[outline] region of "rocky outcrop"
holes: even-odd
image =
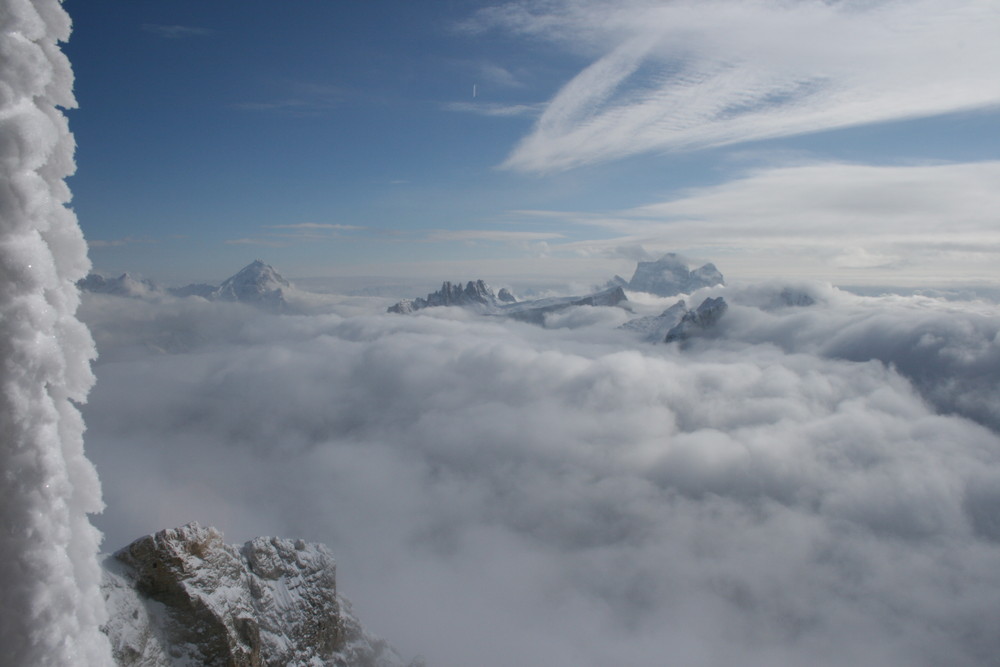
[[[724,277],[713,264],[708,263],[692,271],[681,257],[673,253],[668,253],[658,260],[649,262],[639,262],[632,278],[628,283],[628,290],[646,292],[662,296],[673,296],[679,294],[690,294],[698,289],[725,284]],[[620,276],[614,278],[620,281]]]
[[[722,297],[706,298],[696,309],[685,312],[679,323],[668,331],[664,339],[666,343],[685,341],[693,336],[701,335],[715,327],[728,309],[728,305]]]
[[[104,630],[111,640],[116,661],[121,666],[177,667],[184,664],[226,667],[256,667],[294,665],[315,665],[396,667],[405,664],[385,642],[368,635],[349,611],[349,604],[337,595],[334,559],[323,546],[276,538],[258,537],[239,547],[225,544],[220,531],[192,524],[143,537],[106,559],[103,588],[111,618]]]
[[[468,281],[464,288],[460,283],[443,282],[441,290],[429,294],[426,298],[409,299],[401,301],[388,308],[389,313],[406,314],[429,307],[444,306],[455,306],[467,308],[485,315],[500,316],[544,326],[546,315],[575,306],[621,306],[629,301],[620,285],[584,296],[557,297],[520,302],[505,288],[496,293],[482,280]]]
[[[665,310],[660,315],[636,318],[625,323],[619,328],[637,333],[646,342],[659,342],[664,340],[667,333],[677,325],[689,311],[684,300],[680,300]]]
[[[464,287],[459,283],[443,282],[441,289],[436,292],[429,293],[426,298],[407,299],[399,302],[388,308],[388,312],[403,314],[430,307],[449,306],[469,307],[479,310],[488,311],[505,304],[517,302],[512,294],[506,289],[501,289],[499,294],[495,294],[492,290],[482,279],[474,281],[469,281]]]
[[[91,273],[77,282],[77,287],[82,290],[95,293],[132,297],[142,297],[158,291],[157,285],[148,280],[134,277],[128,273],[124,273],[116,278],[109,278],[97,273]]]
[[[535,302],[523,302],[514,308],[508,308],[503,314],[513,319],[534,324],[544,325],[546,316],[574,306],[620,306],[628,301],[623,289],[619,287],[615,287],[583,297],[571,297],[542,300]]]

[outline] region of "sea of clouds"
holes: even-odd
[[[110,551],[145,533],[195,520],[221,528],[230,543],[269,534],[326,543],[338,559],[338,583],[370,630],[439,667],[522,665],[994,665],[1000,652],[1000,422],[1000,316],[995,303],[910,296],[863,297],[820,284],[764,284],[710,289],[687,300],[723,295],[731,306],[715,331],[680,345],[651,344],[618,325],[633,316],[619,309],[581,307],[552,317],[545,328],[441,307],[406,316],[385,314],[386,299],[334,297],[308,315],[273,315],[236,304],[164,297],[153,300],[86,294],[82,314],[98,343],[97,384],[85,409],[88,453],[99,469],[108,508],[97,520]],[[676,300],[633,295],[634,315],[658,313]]]

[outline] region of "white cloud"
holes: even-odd
[[[499,28],[558,43],[575,52],[598,56],[551,99],[532,132],[520,142],[504,163],[507,168],[532,171],[560,170],[645,152],[697,148],[894,120],[948,113],[1000,105],[1000,49],[994,36],[1000,31],[1000,6],[995,2],[940,0],[853,2],[745,2],[734,0],[611,3],[589,2],[513,3],[479,13],[476,29]]]
[[[266,247],[271,247],[275,248],[288,246],[288,242],[284,242],[273,239],[244,237],[244,238],[226,240],[225,243],[229,245],[254,245]]]
[[[159,243],[159,240],[155,239],[144,238],[124,237],[126,238],[108,240],[92,239],[88,240],[88,247],[93,248],[118,247],[135,244]]]
[[[465,241],[469,242],[482,241],[511,242],[518,243],[550,240],[564,237],[559,233],[541,232],[510,231],[496,230],[440,230],[431,233],[427,239],[434,241]]]
[[[480,63],[478,75],[480,80],[494,86],[504,88],[521,88],[525,86],[514,74],[507,69],[494,63]]]
[[[353,225],[349,225],[333,223],[321,223],[305,222],[301,223],[265,226],[268,228],[277,229],[312,230],[321,230],[350,231],[364,229],[364,227]]]
[[[541,113],[544,107],[539,104],[507,104],[484,102],[456,102],[446,104],[444,108],[450,111],[473,113],[481,115],[499,117],[510,117],[532,115],[537,115]]]
[[[512,215],[554,219],[602,228],[615,234],[614,238],[565,244],[561,248],[592,254],[634,244],[661,251],[694,248],[767,253],[770,258],[796,254],[835,273],[844,268],[880,268],[884,276],[905,269],[909,278],[917,281],[997,277],[995,255],[1000,249],[1000,192],[994,185],[1000,181],[1000,162],[896,166],[817,163],[759,169],[719,185],[687,190],[672,199],[606,214],[520,211]]]
[[[372,629],[435,665],[658,665],[666,654],[683,664],[980,665],[1000,651],[992,620],[1000,613],[1000,534],[993,519],[1000,503],[1000,435],[966,418],[937,414],[935,408],[985,415],[937,400],[935,386],[955,403],[996,375],[1000,324],[992,305],[938,302],[924,297],[861,299],[819,284],[794,286],[818,302],[808,308],[775,308],[772,301],[784,284],[726,291],[732,304],[719,339],[683,350],[640,344],[596,308],[566,313],[546,329],[443,309],[416,316],[389,316],[378,301],[366,312],[289,317],[262,314],[237,305],[178,300],[156,304],[92,295],[85,311],[101,347],[97,386],[87,410],[90,448],[106,480],[109,508],[102,523],[114,545],[158,528],[194,519],[226,529],[231,542],[262,533],[325,541],[337,556],[339,584]],[[636,303],[635,308],[653,311],[665,304]],[[997,405],[994,387],[981,406]]]

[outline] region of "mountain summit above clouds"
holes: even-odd
[[[439,291],[428,294],[426,298],[406,299],[389,307],[387,312],[404,314],[431,307],[444,306],[456,306],[470,309],[484,315],[501,316],[544,326],[546,316],[562,311],[574,306],[612,306],[627,307],[627,298],[622,288],[615,286],[584,296],[554,297],[520,302],[504,287],[497,294],[482,280],[468,281],[464,288],[458,283],[444,282]]]
[[[166,294],[177,297],[196,296],[210,300],[246,303],[274,311],[283,312],[288,308],[285,291],[292,289],[292,285],[271,266],[258,258],[217,286],[203,283],[191,284],[181,287],[165,289],[148,280],[135,278],[126,273],[117,278],[107,278],[94,272],[77,282],[77,286],[84,291],[130,297],[145,297]]]
[[[705,287],[725,285],[724,277],[714,264],[708,263],[694,270],[690,269],[686,262],[676,253],[669,253],[655,261],[639,262],[631,279],[627,283],[617,275],[611,282],[633,291],[647,292],[661,296],[673,296],[679,294],[688,294]]]
[[[233,276],[224,281],[214,293],[214,298],[220,300],[255,304],[280,309],[285,306],[284,291],[291,288],[291,284],[286,280],[272,267],[261,260],[257,259]]]
[[[469,281],[463,289],[461,283],[443,282],[441,289],[436,292],[429,293],[426,298],[407,299],[399,302],[388,308],[388,312],[404,314],[429,307],[444,306],[452,306],[469,307],[474,309],[488,312],[509,304],[516,302],[516,298],[504,287],[496,294],[482,279],[474,281]]]

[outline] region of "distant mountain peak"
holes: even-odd
[[[468,281],[463,288],[461,282],[455,283],[444,281],[440,290],[428,294],[426,298],[407,299],[399,302],[389,307],[388,312],[397,313],[407,313],[430,307],[443,306],[450,306],[471,307],[475,309],[488,311],[504,305],[516,302],[515,298],[507,289],[501,289],[498,296],[483,280],[479,279],[474,281]]]
[[[729,308],[723,297],[714,298],[707,298],[694,310],[687,310],[677,325],[670,329],[665,337],[664,342],[668,343],[675,342],[683,342],[693,336],[701,335],[715,327]]]
[[[725,284],[724,277],[713,264],[708,263],[694,270],[690,269],[687,263],[681,256],[674,253],[668,253],[654,261],[639,262],[632,278],[628,283],[628,290],[652,293],[661,296],[674,296],[678,294],[689,294],[701,288]],[[622,281],[617,275],[613,280]]]
[[[110,294],[118,296],[141,297],[157,292],[159,288],[151,281],[133,276],[126,272],[115,278],[109,278],[97,273],[90,273],[84,278],[76,282],[79,289],[95,293]]]

